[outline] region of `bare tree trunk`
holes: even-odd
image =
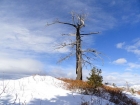
[[[77,28],[76,32],[77,30],[76,35],[76,60],[77,58],[76,63],[76,72],[77,76],[76,79],[78,80],[82,80],[82,58],[81,45],[81,39],[80,32],[80,28]]]
[[[86,16],[86,15],[83,14],[83,15],[76,14],[72,12],[72,19],[73,23],[62,22],[58,20],[57,20],[50,24],[47,24],[47,26],[52,25],[56,23],[58,23],[68,25],[74,27],[76,30],[76,41],[69,43],[64,43],[60,44],[60,45],[57,49],[63,48],[67,46],[72,46],[72,48],[75,48],[76,47],[76,73],[77,75],[76,80],[82,80],[82,66],[88,64],[91,66],[92,64],[90,60],[91,60],[97,57],[99,57],[98,54],[100,54],[100,53],[93,49],[90,49],[82,50],[81,45],[81,37],[90,35],[94,34],[98,34],[100,32],[92,32],[84,34],[80,34],[80,29],[84,27],[85,27],[84,21]],[[73,55],[75,55],[75,53],[72,52],[66,56],[58,61],[60,62],[65,60]],[[95,57],[91,57],[86,55],[85,53],[87,53],[85,52],[92,53],[94,56]],[[70,36],[71,36],[71,34],[67,34]]]

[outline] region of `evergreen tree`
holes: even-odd
[[[103,77],[99,74],[101,74],[101,69],[97,69],[94,67],[91,71],[90,75],[89,73],[90,77],[87,77],[87,80],[89,81],[87,81],[89,85],[94,86],[92,87],[96,88],[100,86],[102,86]]]

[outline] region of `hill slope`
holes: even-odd
[[[81,105],[82,101],[83,103],[89,101],[90,103],[94,103],[95,105],[99,105],[100,102],[102,104],[100,105],[105,105],[110,102],[106,100],[99,98],[95,96],[83,95],[77,93],[73,93],[70,91],[64,89],[63,87],[63,83],[62,81],[57,79],[50,76],[44,76],[34,75],[36,76],[32,76],[19,79],[15,80],[6,80],[0,81],[0,105],[20,105],[18,104],[27,105]],[[134,97],[139,101],[140,101],[140,97]]]

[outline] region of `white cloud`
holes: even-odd
[[[0,58],[0,72],[3,73],[1,72],[6,73],[12,73],[27,74],[36,74],[36,73],[38,74],[43,73],[43,64],[41,62],[31,59],[20,59],[6,58]]]
[[[13,50],[29,51],[33,51],[39,53],[53,53],[51,52],[57,53],[55,52],[59,53],[56,51],[55,51],[53,46],[55,46],[53,45],[61,40],[57,40],[55,39],[59,37],[53,37],[48,35],[46,36],[45,37],[44,33],[38,30],[36,31],[31,31],[28,29],[24,27],[24,28],[20,26],[16,25],[5,24],[5,27],[1,28],[0,31],[0,40],[1,50],[3,49],[7,49],[8,47],[9,51],[15,49]],[[66,49],[61,49],[59,52],[64,53],[68,51],[68,47],[67,49],[65,48]],[[0,24],[0,26],[3,26],[3,24]],[[63,51],[64,50],[66,51]]]
[[[50,20],[53,21],[52,18],[57,17],[59,17],[54,14],[50,14],[50,16],[48,10],[47,13],[47,18],[42,18],[41,16],[44,16],[44,14],[42,11],[40,18],[30,17],[26,17],[29,16],[24,14],[31,12],[32,8],[28,5],[24,5],[18,9],[23,11],[13,11],[18,8],[17,4],[20,2],[12,2],[11,8],[10,10],[8,6],[4,6],[1,8],[2,14],[1,13],[0,18],[2,21],[0,24],[1,29],[0,30],[0,46],[1,51],[6,49],[6,50],[10,52],[12,50],[22,51],[29,52],[31,51],[35,53],[65,53],[69,52],[69,47],[68,47],[62,49],[56,50],[55,51],[53,46],[57,43],[61,42],[64,40],[66,40],[66,38],[62,38],[60,34],[63,33],[69,33],[69,29],[65,28],[65,25],[64,28],[61,28],[61,27],[57,25],[53,25],[45,29],[46,28],[42,26],[45,26],[46,22],[50,22]],[[95,20],[95,27],[97,30],[97,31],[101,29],[105,30],[107,26],[108,27],[110,28],[114,26],[116,19],[109,14],[105,12],[104,11],[104,10],[99,7],[90,7],[89,8],[88,3],[86,3],[79,1],[76,2],[73,0],[71,1],[62,1],[62,3],[66,5],[62,5],[61,3],[60,9],[71,12],[70,8],[71,9],[72,8],[76,10],[81,10],[76,8],[80,8],[83,10],[87,12],[88,11],[96,10],[99,11],[94,13]],[[56,5],[51,1],[47,3],[49,4]],[[109,19],[110,21],[105,22],[106,19]],[[8,2],[4,2],[8,5],[10,4]],[[104,25],[98,25],[102,23],[104,23]],[[39,13],[38,11],[37,10],[35,14]],[[71,5],[74,1],[75,3],[73,4],[75,5]],[[42,28],[46,30],[45,31],[41,29]],[[7,10],[8,12],[10,14],[7,14]],[[60,14],[60,19],[62,18]],[[38,9],[40,9],[39,6]],[[100,14],[97,13],[100,12]],[[66,19],[64,18],[63,18],[64,20]],[[75,11],[78,12],[80,11]],[[93,23],[92,26],[93,28]],[[84,6],[84,10],[83,8]]]
[[[123,64],[127,63],[127,60],[124,58],[120,58],[112,62],[115,64]]]
[[[55,65],[53,66],[48,66],[48,70],[50,71],[47,71],[47,74],[54,77],[65,78],[69,78],[76,79],[76,72],[75,67],[70,65],[64,68],[65,67],[60,66],[56,65],[58,66]],[[84,67],[82,71],[83,73],[83,80],[87,80],[86,77],[89,76],[90,70],[84,69]]]
[[[136,63],[128,63],[128,65],[129,67],[127,68],[131,70],[132,69],[139,69],[140,68],[140,64]]]
[[[116,24],[117,22],[116,18],[115,18],[111,15],[103,10],[101,9],[103,8],[97,8],[93,9],[95,11],[91,11],[95,13],[93,14],[92,14],[94,18],[90,17],[89,16],[90,22],[94,23],[93,24],[89,24],[89,27],[94,27],[92,28],[91,29],[90,31],[93,31],[94,28],[94,31],[101,31],[99,32],[113,28],[118,24]],[[109,21],[106,21],[107,20]],[[101,24],[103,25],[100,25]]]
[[[120,43],[116,44],[117,49],[118,48],[122,48],[125,44],[125,42]]]
[[[139,56],[140,54],[140,39],[139,38],[134,40],[133,39],[133,44],[129,45],[126,45],[125,42],[119,43],[115,45],[117,46],[115,47],[124,49],[128,52],[131,52]]]
[[[135,40],[133,45],[128,45],[124,48],[129,52],[131,52],[137,55],[140,55],[140,39],[136,39],[138,40]]]
[[[139,84],[140,86],[140,82],[138,81],[140,77],[140,75],[134,72],[121,72],[115,71],[117,72],[110,72],[112,71],[107,72],[104,70],[102,70],[102,74],[101,74],[103,77],[103,82],[116,83],[114,84],[123,86],[127,84],[125,83],[128,82],[130,86],[131,85],[137,85]],[[52,66],[49,68],[51,68],[49,72],[48,70],[48,74],[55,77],[70,78],[75,79],[76,77],[75,68],[73,66],[67,67],[64,69],[63,67],[57,66]],[[91,70],[83,69],[83,79],[86,80],[88,80],[85,78],[89,76],[90,71]]]
[[[118,85],[125,86],[127,81],[129,85],[140,85],[140,82],[138,81],[140,77],[140,75],[139,75],[135,73],[128,72],[120,73],[117,72],[113,73],[105,73],[104,71],[103,76],[104,82],[108,82],[112,84],[113,83],[117,84]]]
[[[56,59],[53,54],[56,53],[66,53],[70,51],[69,47],[64,48],[56,50],[54,46],[58,43],[65,41],[63,40],[67,41],[66,37],[61,36],[61,33],[69,33],[69,30],[65,27],[63,28],[57,25],[53,25],[49,27],[45,27],[45,23],[50,22],[50,24],[53,20],[53,19],[49,13],[47,14],[47,18],[43,19],[41,15],[40,18],[34,17],[26,17],[26,12],[32,12],[30,10],[30,9],[27,11],[27,8],[23,6],[22,8],[24,11],[12,11],[18,6],[13,3],[12,4],[13,8],[10,10],[8,6],[4,6],[3,5],[4,9],[0,9],[3,11],[0,15],[0,21],[1,19],[0,26],[0,59],[0,72],[11,73],[16,73],[31,74],[43,72],[44,68],[43,70],[42,58],[44,59],[49,56],[49,59],[53,57],[49,55],[52,55]],[[43,58],[42,55],[46,55]],[[44,11],[43,13],[42,11],[43,15],[44,17]],[[37,58],[38,56],[39,60],[35,58]],[[9,11],[8,13],[7,15],[7,11]],[[45,62],[47,62],[50,60],[46,59],[49,60]],[[56,57],[58,57],[57,54]],[[20,7],[19,10],[21,9]],[[53,16],[55,15],[54,13]]]

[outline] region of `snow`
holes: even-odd
[[[140,95],[136,94],[137,93],[133,94],[129,92],[125,91],[122,93],[125,93],[128,97],[133,99],[137,101],[135,102],[139,103],[137,104],[140,105]]]
[[[132,88],[136,91],[140,91],[140,85],[134,85],[129,88]]]
[[[62,81],[50,76],[45,76],[33,75],[35,76],[26,77],[19,79],[11,80],[13,79],[5,80],[0,80],[0,105],[81,105],[81,102],[87,102],[94,103],[94,105],[99,105],[100,102],[102,104],[100,105],[105,105],[108,103],[110,103],[112,105],[114,105],[112,102],[112,104],[110,102],[101,98],[95,96],[78,94],[68,90],[64,89],[63,81]],[[140,102],[140,96],[138,95],[133,96],[133,98]],[[130,93],[129,95],[132,97],[132,95]]]

